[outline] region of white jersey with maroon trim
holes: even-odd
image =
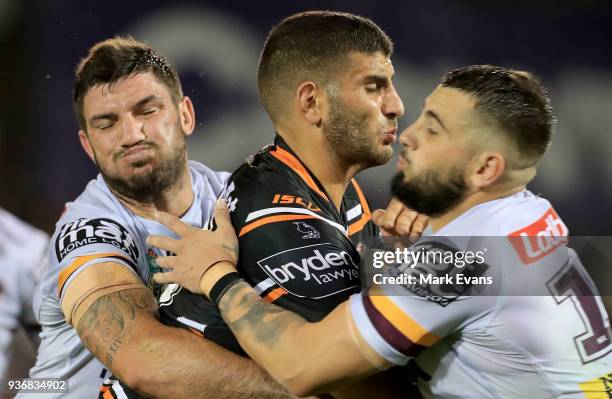
[[[61,303],[67,288],[78,274],[85,269],[109,261],[121,264],[133,271],[154,293],[159,290],[151,278],[156,267],[153,261],[155,257],[162,254],[160,250],[146,246],[146,237],[151,234],[176,236],[163,225],[136,215],[124,206],[111,192],[102,177],[98,176],[88,184],[84,192],[73,202],[67,204],[66,210],[57,224],[49,252],[49,266],[43,276],[40,288],[34,302],[35,315],[42,326],[41,342],[35,367],[30,371],[31,377],[51,377],[69,380],[69,393],[43,396],[47,398],[95,398],[105,377],[109,376],[102,363],[93,356],[82,343],[76,331],[67,321],[61,309]],[[197,162],[189,161],[189,167],[194,194],[192,206],[182,218],[184,222],[201,228],[212,215],[214,204],[230,174],[223,172],[215,172]]]
[[[0,341],[0,380],[11,373],[9,368],[15,334],[20,327],[29,328],[37,325],[32,308],[32,299],[43,268],[45,263],[48,249],[49,237],[43,232],[23,222],[4,210],[0,209]]]
[[[382,286],[351,297],[351,312],[359,331],[372,348],[392,363],[405,365],[412,357],[419,371],[418,387],[426,398],[609,398],[612,390],[612,339],[608,317],[592,281],[573,250],[565,246],[568,230],[548,201],[524,191],[514,195],[475,206],[434,234],[426,235],[412,250],[450,250],[460,252],[484,250],[486,262],[477,267],[459,268],[453,263],[442,274],[456,277],[459,273],[484,279],[467,291],[452,291],[452,285],[429,286],[427,281]],[[422,265],[394,265],[386,276],[422,274]],[[435,266],[429,272],[440,272]],[[436,295],[442,290],[447,295]]]

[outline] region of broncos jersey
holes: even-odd
[[[230,210],[232,223],[239,237],[239,254],[238,271],[264,299],[297,313],[310,321],[319,321],[338,305],[360,290],[360,255],[357,247],[371,246],[378,237],[378,230],[372,222],[369,206],[357,182],[352,180],[345,192],[340,209],[336,208],[320,183],[282,139],[277,136],[274,144],[263,149],[251,158],[232,174],[222,194]],[[168,323],[187,327],[226,347],[243,354],[233,335],[221,318],[215,306],[202,296],[195,295],[175,285],[167,287],[160,300],[160,312]]]
[[[12,361],[19,364],[21,359],[14,359],[14,343],[15,335],[20,327],[31,328],[37,325],[32,309],[32,299],[43,268],[46,261],[46,255],[48,251],[49,237],[43,232],[23,222],[4,210],[0,208],[0,264],[2,272],[0,274],[0,381],[9,374],[15,377]]]
[[[507,197],[475,206],[435,233],[427,236],[410,248],[413,253],[450,253],[449,262],[423,262],[419,260],[393,266],[385,276],[398,278],[351,298],[351,312],[357,328],[370,346],[391,363],[404,364],[410,360],[412,368],[419,370],[418,386],[426,398],[578,398],[587,399],[612,397],[612,339],[608,317],[593,283],[574,251],[566,246],[568,230],[548,201],[524,191]],[[483,260],[459,265],[456,259],[465,259],[468,250]],[[441,282],[437,283],[428,275],[439,277]],[[472,285],[464,283],[468,279],[474,279]],[[413,283],[407,279],[414,275]]]
[[[42,326],[41,341],[35,366],[30,371],[30,376],[68,379],[69,394],[50,394],[38,397],[53,398],[91,398],[96,397],[104,378],[108,373],[101,362],[93,356],[81,341],[75,329],[68,322],[61,309],[61,303],[68,288],[79,273],[90,267],[96,267],[105,262],[115,262],[123,265],[139,277],[141,281],[153,291],[157,289],[151,277],[152,273],[157,271],[153,259],[159,255],[165,255],[159,249],[146,246],[146,239],[149,234],[176,236],[163,225],[136,215],[124,206],[109,189],[101,175],[88,184],[84,192],[73,202],[67,204],[66,210],[56,225],[49,251],[49,265],[43,275],[39,290],[34,300],[35,315]],[[200,163],[189,161],[189,168],[194,196],[193,203],[181,220],[200,228],[212,215],[215,201],[229,176],[224,172],[214,172]]]

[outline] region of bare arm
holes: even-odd
[[[318,393],[331,391],[389,367],[388,363],[372,350],[356,330],[346,301],[319,323],[310,323],[296,314],[266,302],[244,281],[233,286],[224,294],[219,303],[219,307],[223,317],[249,355],[275,378],[298,396],[311,395]],[[207,278],[202,280],[201,289],[208,294],[210,287],[205,281],[216,281],[214,274],[222,275],[230,269],[230,265],[219,265],[207,272]]]
[[[188,331],[163,325],[158,319],[157,304],[149,289],[143,287],[122,290],[98,297],[84,310],[75,324],[79,335],[87,347],[120,379],[134,389],[146,395],[163,398],[184,398],[203,397],[226,398],[286,398],[290,396],[284,389],[254,363]],[[124,267],[116,264],[111,266]]]
[[[248,354],[276,379],[296,394],[302,396],[329,391],[380,370],[387,368],[391,365],[374,351],[364,340],[356,329],[347,302],[340,305],[319,323],[310,323],[298,315],[263,301],[255,291],[243,280],[230,287],[221,297],[218,303],[222,316]],[[173,252],[176,256],[158,257],[157,264],[169,270],[154,276],[158,283],[179,282],[193,292],[209,295],[214,285],[225,275],[235,271],[237,240],[229,219],[229,214],[223,202],[218,202],[214,213],[218,228],[214,232],[196,229],[167,214],[161,214],[159,220],[178,234],[182,238],[178,240],[167,237],[151,236],[147,239],[148,244]]]

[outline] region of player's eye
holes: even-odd
[[[101,130],[106,130],[110,128],[115,124],[111,123],[105,123],[107,124],[103,124],[96,127],[96,129]]]
[[[151,107],[147,108],[146,108],[141,112],[143,115],[147,115],[155,113],[157,110],[157,108]]]
[[[428,133],[432,135],[436,135],[438,133],[435,131],[430,127],[428,127],[427,130]]]

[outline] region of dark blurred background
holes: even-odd
[[[396,71],[396,86],[407,110],[400,127],[406,127],[419,112],[422,101],[448,69],[469,64],[490,63],[526,69],[538,74],[549,89],[558,119],[557,135],[530,189],[549,199],[575,235],[612,235],[612,165],[612,3],[604,1],[388,1],[357,2],[348,0],[308,1],[192,1],[132,0],[112,1],[90,0],[0,0],[0,205],[34,225],[51,232],[66,202],[74,199],[97,172],[80,147],[71,106],[72,75],[75,65],[93,43],[117,34],[130,34],[153,45],[180,69],[185,93],[194,100],[199,125],[189,144],[190,157],[217,169],[232,170],[247,156],[272,140],[273,129],[257,100],[255,76],[258,54],[270,27],[288,14],[309,9],[330,9],[348,11],[370,17],[391,35],[397,46],[393,61]],[[394,169],[395,161],[365,173],[360,180],[376,206],[383,206],[388,198],[388,180]]]

